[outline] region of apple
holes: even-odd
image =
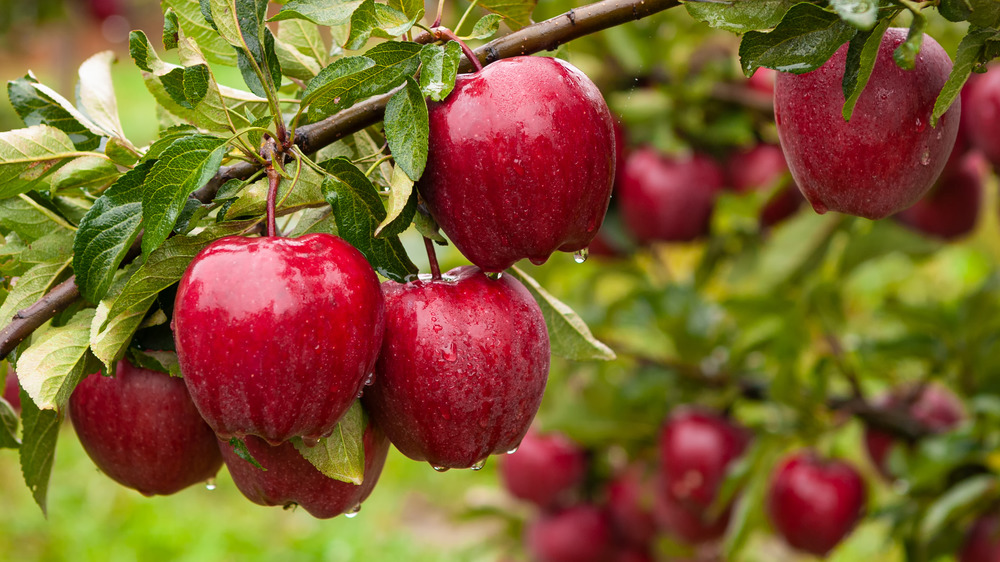
[[[363,482],[359,485],[330,478],[322,473],[303,457],[290,441],[274,446],[255,436],[249,436],[244,440],[248,451],[264,470],[239,457],[233,448],[227,442],[220,440],[218,445],[235,484],[248,499],[259,505],[288,507],[298,505],[314,517],[321,519],[331,518],[344,513],[354,513],[371,493],[377,483],[388,454],[389,442],[382,431],[369,420],[365,428],[362,438],[365,456]]]
[[[639,243],[645,244],[655,241],[692,241],[707,234],[716,195],[724,186],[724,176],[716,163],[706,156],[698,154],[681,157],[663,157],[647,146],[633,152],[627,157],[622,181],[617,192],[622,217],[626,227]]]
[[[705,508],[695,507],[675,499],[663,489],[661,479],[660,490],[655,496],[653,506],[656,522],[660,528],[678,540],[692,545],[705,543],[716,540],[724,535],[731,515],[731,505],[717,517],[710,517]]]
[[[613,544],[613,531],[608,514],[597,506],[581,504],[558,512],[544,514],[526,527],[525,540],[531,559],[541,562],[606,562],[612,554]]]
[[[363,400],[374,419],[400,452],[412,459],[427,461],[437,469],[479,467],[490,454],[506,453],[518,447],[538,410],[548,377],[550,351],[544,316],[528,290],[510,274],[493,280],[473,265],[454,269],[438,279],[426,275],[408,283],[385,281],[386,331],[373,385],[366,389]]]
[[[788,171],[788,168],[780,147],[767,144],[758,144],[751,148],[733,153],[728,160],[729,183],[737,192],[744,193],[756,190],[770,192]],[[800,191],[793,185],[787,185],[772,193],[761,212],[760,221],[762,226],[769,227],[789,217],[797,211],[803,201]]]
[[[923,388],[922,392],[907,406],[907,412],[919,423],[933,433],[942,433],[953,429],[965,419],[965,409],[961,400],[947,388],[937,383],[931,383]],[[892,478],[887,465],[889,453],[896,442],[893,436],[868,426],[865,431],[865,443],[870,458],[881,473],[888,478]],[[911,388],[904,386],[879,399],[879,406],[885,408],[898,408],[904,405]]]
[[[20,388],[18,379],[14,369],[8,366],[4,389],[2,396],[12,407],[15,412],[19,413],[21,408],[20,395]]]
[[[256,435],[275,445],[299,435],[311,442],[328,435],[361,391],[374,366],[384,332],[384,304],[377,277],[361,253],[342,239],[328,234],[313,234],[294,239],[227,237],[213,242],[195,257],[181,279],[175,301],[172,325],[181,370],[195,404],[209,425],[223,439]]]
[[[759,67],[747,80],[747,86],[753,90],[769,95],[773,95],[777,75],[777,71],[763,67]]]
[[[995,562],[1000,561],[1000,518],[995,514],[988,514],[977,518],[966,533],[964,542],[958,557],[958,562]]]
[[[982,151],[995,167],[1000,167],[1000,137],[997,133],[1000,128],[1000,71],[997,66],[993,66],[989,71],[977,77],[967,97],[962,101],[968,105],[963,106],[963,111],[968,113],[967,123],[969,136],[972,145]]]
[[[84,378],[72,393],[69,402],[69,415],[82,446],[100,470],[116,481],[147,496],[172,494],[195,483],[207,481],[215,475],[222,463],[214,434],[198,413],[182,380],[166,374],[134,366],[125,359],[117,363],[116,376],[110,377],[95,373]]]
[[[766,498],[766,510],[775,529],[789,545],[801,551],[824,557],[849,533],[864,514],[866,503],[865,484],[856,469],[846,462],[835,460],[825,460],[808,451],[802,451],[789,456],[780,463],[772,476]]]
[[[598,231],[608,206],[615,172],[615,147],[613,119],[599,90],[582,72],[564,61],[552,58],[523,56],[500,60],[473,74],[458,75],[453,92],[442,102],[429,104],[430,144],[425,173],[416,185],[434,219],[463,255],[486,272],[500,272],[525,257],[540,265],[556,250],[575,252],[587,247]]]
[[[844,45],[819,69],[803,74],[779,73],[775,83],[774,110],[779,139],[794,180],[818,214],[831,210],[873,219],[883,218],[910,206],[929,190],[947,162],[957,135],[962,104],[958,100],[932,128],[930,121],[935,101],[952,68],[948,55],[934,39],[926,34],[913,70],[903,70],[893,62],[893,52],[906,38],[908,30],[890,27],[883,36],[870,78],[855,107],[851,121],[843,121],[842,110],[844,101],[842,82],[848,45]]]
[[[914,230],[945,240],[959,238],[972,232],[976,226],[988,173],[988,164],[981,152],[975,151],[964,155],[953,170],[947,168],[931,191],[911,207],[902,211],[895,216],[900,222]]]
[[[529,501],[541,507],[547,507],[555,505],[572,493],[575,488],[581,484],[586,473],[587,461],[585,452],[565,435],[557,432],[542,434],[529,430],[522,440],[516,452],[501,457],[499,464],[500,478],[508,492],[515,497]]]
[[[654,484],[641,466],[637,464],[627,467],[606,485],[607,501],[607,508],[619,536],[628,544],[640,547],[648,547],[655,538],[657,527],[653,512]]]

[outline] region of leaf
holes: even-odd
[[[959,95],[974,67],[982,61],[986,42],[1000,38],[1000,31],[992,29],[980,29],[972,28],[959,44],[952,69],[946,82],[936,100],[931,120],[931,125],[936,126],[938,120],[951,106],[954,101]]]
[[[262,97],[268,97],[268,91],[276,91],[281,82],[281,68],[275,51],[273,35],[265,25],[267,0],[210,0],[212,18],[220,33],[237,51],[237,64],[250,91]]]
[[[204,185],[215,175],[227,151],[226,140],[199,134],[177,140],[166,149],[148,173],[143,190],[142,206],[144,233],[142,244],[142,254],[146,256],[166,240],[172,230],[189,195]]]
[[[304,166],[297,181],[282,178],[278,186],[277,199],[277,211],[282,214],[306,207],[324,206],[325,200],[321,185],[323,180],[322,176],[308,166]],[[268,188],[268,181],[265,177],[247,186],[242,190],[239,197],[228,209],[226,215],[233,218],[246,217],[258,217],[264,215],[266,208],[266,199]]]
[[[42,237],[51,232],[56,225],[53,221],[53,215],[26,195],[0,200],[0,227],[6,232],[16,232],[24,241],[29,243]]]
[[[316,61],[321,68],[327,64],[329,49],[317,25],[306,20],[291,19],[278,24],[278,39],[289,46],[295,49],[305,56]]]
[[[318,444],[312,447],[305,446],[300,437],[293,439],[292,443],[302,456],[327,477],[361,486],[364,478],[364,466],[365,454],[363,440],[364,431],[368,421],[359,401],[356,400],[340,420],[330,437],[320,439]]]
[[[162,37],[162,42],[165,50],[169,50],[176,49],[180,36],[180,27],[177,15],[173,8],[166,8],[164,11],[164,17]]]
[[[580,317],[568,306],[549,293],[535,280],[517,267],[512,267],[509,271],[526,286],[535,298],[540,307],[548,328],[552,354],[557,356],[579,361],[586,360],[599,360],[610,361],[617,358],[613,350],[593,336],[590,330]]]
[[[955,527],[957,520],[970,511],[987,496],[989,492],[995,489],[997,484],[996,479],[991,475],[977,475],[956,484],[933,502],[924,514],[919,527],[919,536],[922,543],[927,544],[943,531],[951,532]]]
[[[685,7],[690,15],[697,20],[707,23],[712,27],[721,29],[736,33],[744,33],[748,31],[770,29],[778,25],[784,15],[795,2],[794,0],[736,0],[729,2],[716,2],[688,1],[684,3]]]
[[[384,122],[384,133],[397,167],[402,169],[411,180],[418,181],[425,168],[428,152],[429,125],[428,110],[424,97],[417,83],[411,78],[407,76],[405,86],[391,97],[386,106]]]
[[[503,18],[500,15],[491,13],[486,15],[477,21],[469,35],[465,36],[464,39],[469,40],[482,40],[493,36],[499,29],[499,25]]]
[[[506,19],[513,29],[531,24],[531,15],[538,0],[485,0],[480,2],[481,6],[489,11],[500,15]]]
[[[25,246],[15,234],[8,235],[7,244],[0,246],[0,257],[10,255],[12,259],[2,264],[3,274],[10,277],[15,276],[23,276],[34,267],[44,263],[50,264],[56,262],[62,263],[68,262],[72,252],[72,232],[64,228],[50,229],[49,233]],[[34,301],[20,303],[19,308],[30,306]],[[11,314],[18,311],[14,309]]]
[[[52,174],[51,179],[50,195],[75,190],[100,191],[116,180],[121,174],[114,162],[104,155],[95,154],[91,156],[84,156],[71,160]]]
[[[250,463],[254,466],[262,471],[267,471],[251,454],[243,440],[236,437],[234,437],[229,440],[228,444],[234,448],[234,451],[238,457]]]
[[[94,303],[100,302],[104,297],[121,262],[141,230],[143,184],[155,161],[146,161],[125,174],[98,199],[84,217],[75,236],[73,266],[76,276],[76,284],[85,298]]]
[[[799,74],[817,69],[831,57],[836,50],[853,36],[856,30],[837,16],[813,4],[803,2],[795,5],[788,11],[774,30],[768,33],[752,31],[746,33],[741,42],[739,53],[744,72],[748,77],[761,66],[781,71]]]
[[[421,67],[419,78],[421,93],[434,101],[443,101],[454,88],[461,57],[461,47],[457,42],[449,41],[444,47],[432,44],[424,46],[420,53]]]
[[[126,139],[119,117],[117,102],[111,76],[111,64],[115,61],[116,57],[113,51],[104,51],[88,58],[79,68],[79,82],[77,86],[77,96],[80,109],[95,123],[110,135],[122,140]]]
[[[133,347],[129,349],[127,354],[129,362],[138,367],[163,373],[178,378],[182,377],[176,352],[174,351],[151,351],[147,350],[141,351]]]
[[[842,110],[842,114],[845,120],[849,120],[853,113],[854,108],[869,79],[875,64],[882,38],[891,21],[887,19],[881,23],[869,32],[859,32],[850,41],[847,54],[845,71],[841,82],[845,100]]]
[[[111,307],[125,285],[130,281],[140,265],[133,263],[117,272],[114,282],[108,292],[110,296],[98,304],[90,331],[90,345],[92,353],[103,363],[105,372],[111,374],[115,372],[117,364],[124,354],[143,319],[155,300],[155,294],[147,300],[135,304],[130,308],[108,322],[108,315]]]
[[[400,282],[417,273],[417,268],[410,260],[397,236],[383,234],[379,239],[374,236],[374,232],[387,215],[377,192],[366,176],[345,158],[337,158],[320,164],[331,175],[323,182],[323,190],[326,198],[333,208],[339,235],[361,251],[377,272],[383,276]]]
[[[986,28],[996,28],[1000,27],[1000,3],[995,0],[967,0],[970,10],[968,21],[974,26]]]
[[[33,339],[31,346],[19,356],[16,368],[21,386],[39,408],[47,410],[64,408],[77,384],[88,373],[84,371],[88,364],[87,357],[90,341],[90,329],[96,311],[92,309],[85,309],[76,313],[67,324],[49,329]]]
[[[290,44],[286,43],[280,39],[276,39],[274,44],[277,56],[282,70],[285,75],[305,81],[308,81],[315,77],[321,70],[321,64],[317,59],[305,54]]]
[[[17,435],[17,431],[19,423],[17,414],[9,402],[0,396],[0,448],[15,449],[19,448],[21,443]]]
[[[199,3],[192,0],[161,0],[161,6],[164,10],[171,9],[175,12],[179,26],[185,36],[195,41],[200,47],[209,62],[233,67],[236,63],[236,55],[232,48],[206,20],[203,14]]]
[[[878,14],[880,6],[878,0],[830,0],[830,5],[839,16],[843,20],[861,30],[871,30],[875,25],[878,20]]]
[[[913,14],[913,17],[906,40],[897,47],[893,54],[894,60],[897,66],[906,70],[912,70],[915,65],[916,58],[919,53],[922,42],[925,29],[927,25],[927,20],[921,11]]]
[[[336,26],[350,22],[352,14],[362,4],[364,0],[292,0],[282,7],[278,14],[272,17],[270,21],[275,21],[297,19],[303,19],[324,26]]]
[[[43,263],[36,265],[23,274],[10,292],[0,308],[0,322],[4,325],[8,324],[18,311],[28,307],[45,295],[48,291],[62,276],[69,264],[69,260],[61,260],[52,262]]]
[[[350,33],[344,47],[350,50],[358,50],[365,46],[372,35],[387,39],[395,38],[407,32],[420,16],[410,18],[405,14],[384,4],[377,3],[373,0],[364,0],[353,13],[350,20]]]
[[[21,470],[25,483],[31,492],[34,499],[47,517],[47,493],[62,416],[59,412],[51,410],[39,410],[22,389],[21,396],[23,430],[22,445],[19,453]]]
[[[54,91],[41,84],[29,73],[27,76],[8,82],[8,96],[15,111],[27,126],[42,125],[53,126],[67,134],[77,150],[93,150],[99,147],[101,139],[101,131],[83,115],[67,100]]]
[[[386,218],[381,222],[375,232],[376,237],[381,236],[384,232],[388,235],[398,235],[407,229],[416,211],[417,198],[414,194],[414,182],[397,165],[393,170],[390,185],[389,207]]]
[[[59,129],[46,125],[37,125],[22,129],[18,129],[0,133],[0,200],[39,188],[43,180],[67,161],[79,155],[69,137]]]
[[[423,0],[388,0],[388,6],[402,13],[409,18],[413,18],[415,21],[420,19],[424,14],[424,5]]]

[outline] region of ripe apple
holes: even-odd
[[[108,377],[95,373],[88,376],[77,385],[69,400],[69,415],[81,444],[98,468],[114,480],[147,496],[172,494],[195,483],[206,481],[215,475],[222,463],[214,434],[198,413],[182,380],[166,374],[133,366],[126,359],[118,362],[115,377]]]
[[[581,504],[558,512],[544,514],[537,520],[529,524],[525,533],[526,546],[532,560],[540,562],[605,562],[611,557],[613,545],[613,532],[608,514],[599,508],[591,505]]]
[[[914,419],[933,433],[942,433],[953,429],[965,419],[965,410],[962,401],[946,387],[933,383],[926,386],[908,407],[907,411]],[[896,441],[891,435],[870,427],[865,429],[865,443],[870,457],[877,468],[886,478],[891,478],[887,463],[889,454]],[[897,408],[903,405],[911,389],[907,387],[902,387],[878,400],[880,406],[886,408]]]
[[[997,562],[1000,558],[1000,518],[995,513],[982,516],[975,520],[966,533],[964,543],[958,557],[958,562]]]
[[[773,95],[777,75],[777,71],[764,67],[760,67],[747,80],[747,86],[756,91],[769,95]]]
[[[361,391],[374,366],[384,331],[384,304],[376,275],[360,252],[340,238],[326,234],[310,234],[297,239],[228,237],[213,242],[195,257],[181,279],[175,300],[173,328],[180,366],[190,393],[202,416],[222,439],[256,435],[274,445],[299,435],[310,441],[328,435]]]
[[[788,175],[788,168],[780,147],[766,144],[759,144],[751,148],[734,153],[729,157],[728,164],[729,180],[731,185],[737,192],[744,193],[755,190],[762,191],[771,191],[786,173]],[[761,212],[760,221],[763,226],[770,227],[795,213],[803,201],[800,191],[793,185],[787,185],[772,194]]]
[[[855,468],[843,461],[822,459],[808,451],[791,454],[778,466],[771,479],[766,499],[766,507],[769,517],[777,532],[794,548],[822,557],[829,553],[854,527],[865,511],[866,501],[865,484]]]
[[[913,204],[930,189],[944,167],[956,138],[962,105],[958,100],[932,128],[930,121],[935,101],[953,66],[943,48],[926,34],[914,70],[900,69],[893,61],[893,52],[907,37],[907,29],[889,28],[883,37],[869,81],[859,98],[850,121],[846,123],[842,116],[843,97],[842,82],[848,45],[844,45],[819,69],[803,74],[779,73],[775,85],[774,108],[780,142],[793,177],[806,198],[819,214],[831,210],[873,219],[884,218]]]
[[[648,147],[636,150],[627,157],[622,181],[617,192],[623,220],[626,226],[639,243],[649,243],[655,241],[691,241],[707,234],[716,195],[723,188],[724,176],[718,166],[707,156],[697,154],[684,157],[665,157]]]
[[[466,258],[487,272],[500,272],[524,257],[539,265],[557,250],[572,252],[586,248],[597,233],[609,204],[615,167],[615,146],[612,117],[599,90],[584,74],[570,64],[554,58],[525,56],[500,60],[473,74],[459,75],[453,92],[442,102],[429,104],[430,144],[426,169],[417,187],[434,219]]]
[[[540,404],[548,376],[550,351],[544,317],[528,290],[510,274],[491,280],[478,267],[466,266],[452,270],[437,280],[427,275],[405,284],[388,281],[382,284],[386,306],[386,331],[373,385],[365,391],[363,400],[375,421],[401,453],[415,460],[424,460],[439,469],[481,466],[488,456],[516,449],[530,426]]]
[[[648,547],[656,536],[656,521],[653,514],[654,484],[639,464],[628,467],[609,482],[606,488],[607,498],[607,508],[618,534],[626,542],[637,547]]]
[[[516,452],[501,457],[499,464],[499,471],[502,482],[511,495],[531,502],[543,508],[555,505],[572,493],[575,488],[581,484],[586,473],[587,463],[585,452],[565,435],[555,432],[541,435],[530,429],[522,440]]]
[[[3,394],[3,398],[12,406],[15,412],[19,413],[21,408],[20,395],[20,388],[17,376],[13,368],[8,367]]]
[[[716,518],[712,518],[707,514],[707,509],[687,504],[675,499],[665,491],[661,479],[659,489],[654,499],[654,512],[657,523],[661,529],[679,540],[692,545],[716,540],[723,536],[728,525],[731,513],[731,506]]]
[[[370,420],[364,430],[362,439],[365,454],[363,483],[358,485],[327,477],[302,456],[292,443],[286,442],[273,447],[260,438],[249,436],[245,439],[247,450],[265,470],[261,470],[239,456],[227,442],[220,440],[218,445],[235,484],[247,498],[258,505],[287,507],[299,505],[314,517],[321,519],[331,518],[341,514],[354,512],[374,489],[387,458],[389,442],[382,431]]]
[[[994,166],[1000,168],[1000,137],[997,133],[1000,128],[1000,71],[995,65],[986,74],[978,75],[967,96],[963,103],[967,102],[967,106],[963,106],[963,113],[968,112],[967,126],[971,143],[985,154]]]
[[[917,231],[946,240],[950,240],[967,235],[975,229],[983,197],[984,187],[988,173],[988,164],[981,152],[973,151],[964,155],[953,170],[947,168],[930,192],[911,207],[900,212],[896,217],[901,223]]]

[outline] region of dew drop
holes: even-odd
[[[364,392],[363,390],[359,390],[356,396],[357,399],[361,399],[363,396]]]
[[[441,473],[445,472],[449,470],[449,467],[437,466],[432,465],[432,468],[436,471]]]
[[[373,372],[368,374],[365,380],[364,385],[367,386],[371,386],[375,381],[375,373]]]
[[[816,213],[821,215],[824,214],[829,210],[827,206],[821,202],[811,202],[812,205]]]
[[[345,513],[345,517],[350,518],[354,518],[360,513],[362,505],[359,503]]]
[[[575,253],[573,258],[576,263],[580,264],[585,263],[589,255],[589,251],[588,248],[584,248],[579,250]]]
[[[478,471],[482,469],[485,465],[487,461],[488,457],[485,457],[475,462],[470,468],[474,471]]]
[[[502,272],[489,272],[485,274],[487,275],[487,277],[493,280],[498,280],[502,277]]]
[[[925,148],[921,155],[920,163],[925,166],[929,165],[930,161],[930,152],[928,148]]]
[[[457,358],[457,354],[454,342],[451,342],[441,349],[442,358],[449,362],[454,362]]]
[[[516,453],[519,447],[520,446],[516,446],[506,452],[506,454],[510,455]]]
[[[926,123],[918,117],[915,122],[916,130],[918,133],[922,133],[925,129],[926,127]]]
[[[440,325],[434,325],[433,327],[433,331],[435,332],[439,332],[444,328]]]
[[[207,490],[212,491],[216,489],[216,482],[214,478],[210,478],[205,482],[205,486]]]

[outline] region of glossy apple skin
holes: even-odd
[[[435,281],[426,276],[405,285],[388,280],[383,284],[386,306],[386,335],[377,365],[375,383],[364,391],[363,401],[373,418],[400,452],[412,459],[426,461],[438,468],[469,468],[492,454],[505,453],[519,446],[540,404],[548,376],[550,356],[549,340],[541,311],[527,289],[509,274],[492,280],[476,267],[466,266],[454,269]]]
[[[866,503],[866,493],[865,484],[855,468],[842,461],[821,459],[810,452],[800,452],[789,456],[778,466],[771,479],[766,499],[766,508],[770,519],[776,531],[794,548],[820,557],[827,555],[842,539],[848,535],[864,514]]]
[[[717,193],[724,187],[724,176],[717,164],[708,157],[698,154],[686,157],[670,158],[659,155],[654,149],[646,147],[635,151],[627,157],[622,181],[617,193],[624,224],[639,243],[646,244],[656,241],[692,241],[708,234],[711,215]]]
[[[911,207],[900,212],[896,217],[901,223],[919,232],[944,240],[953,240],[969,234],[975,229],[983,198],[984,188],[988,172],[988,164],[981,152],[969,152],[964,155],[953,168],[947,168],[931,191]]]
[[[841,85],[848,45],[844,45],[820,69],[804,74],[779,73],[775,85],[774,108],[780,142],[793,177],[806,198],[819,214],[830,210],[873,219],[884,218],[913,204],[930,189],[942,170],[951,152],[959,126],[961,104],[958,100],[939,120],[935,128],[929,124],[936,98],[953,67],[948,55],[933,38],[926,34],[913,71],[904,71],[894,64],[892,53],[907,36],[907,29],[889,28],[883,37],[869,82],[859,98],[850,121],[845,123],[841,113],[844,99]]]
[[[341,239],[327,234],[314,234],[295,239],[227,237],[211,243],[195,257],[179,283],[174,309],[173,328],[180,367],[192,397],[203,417],[222,439],[256,435],[275,445],[298,435],[311,439],[328,435],[357,396],[374,366],[384,331],[384,305],[377,276],[360,252]]]
[[[958,556],[958,562],[1000,562],[1000,517],[994,514],[980,516],[967,531],[962,549]]]
[[[3,394],[3,398],[12,406],[15,412],[19,413],[21,409],[20,394],[20,388],[17,376],[13,368],[8,367]]]
[[[961,400],[947,388],[937,383],[933,383],[928,385],[909,407],[908,412],[920,424],[933,433],[942,433],[952,430],[965,420],[966,416],[964,406]],[[865,431],[865,442],[868,453],[874,464],[885,477],[892,478],[887,465],[888,457],[892,447],[896,442],[892,435],[869,427]],[[903,404],[909,389],[904,387],[878,399],[879,407],[894,408]]]
[[[733,189],[741,193],[753,191],[771,191],[782,176],[788,173],[788,168],[779,146],[766,144],[759,144],[751,148],[734,153],[728,159],[729,182]],[[771,195],[761,212],[760,219],[761,226],[770,227],[786,219],[798,210],[804,199],[795,185],[787,185]]]
[[[117,364],[115,377],[108,377],[95,373],[88,376],[77,385],[69,400],[69,415],[78,437],[84,449],[100,470],[122,485],[135,489],[147,496],[172,494],[198,482],[205,482],[216,474],[222,463],[214,434],[198,413],[182,380],[166,374],[136,367],[124,359]]]
[[[645,548],[651,544],[656,534],[656,521],[653,514],[654,485],[650,476],[638,465],[628,467],[609,482],[606,489],[607,497],[607,507],[617,532],[623,540],[631,545]]]
[[[509,493],[515,497],[531,502],[541,507],[549,507],[557,504],[581,484],[586,473],[587,461],[584,451],[566,436],[560,433],[542,434],[529,430],[522,440],[516,452],[501,457],[499,461],[499,472],[502,483]]]
[[[572,252],[586,247],[597,233],[609,204],[615,168],[615,146],[612,117],[599,90],[582,72],[562,60],[544,57],[515,57],[494,62],[478,73],[458,75],[454,91],[442,102],[429,104],[430,144],[426,169],[417,187],[435,220],[463,255],[486,272],[500,272],[526,257],[536,264],[544,262],[556,250]]]
[[[526,546],[532,560],[540,562],[606,562],[612,556],[613,534],[610,520],[606,511],[591,505],[581,504],[558,512],[544,514],[537,520],[529,524],[525,533]]]
[[[218,446],[235,484],[247,498],[258,505],[271,506],[300,506],[315,518],[324,519],[351,512],[370,495],[378,480],[387,457],[390,442],[374,423],[368,422],[362,438],[365,455],[363,480],[361,486],[327,477],[302,456],[292,443],[286,442],[276,446],[270,446],[262,439],[252,436],[246,438],[245,443],[249,452],[267,471],[262,471],[237,455],[232,446],[220,439]]]
[[[1000,134],[996,133],[1000,130],[1000,68],[994,65],[987,73],[978,76],[969,93],[967,110],[970,114],[967,121],[970,140],[973,145],[984,153],[994,166],[1000,168]]]

